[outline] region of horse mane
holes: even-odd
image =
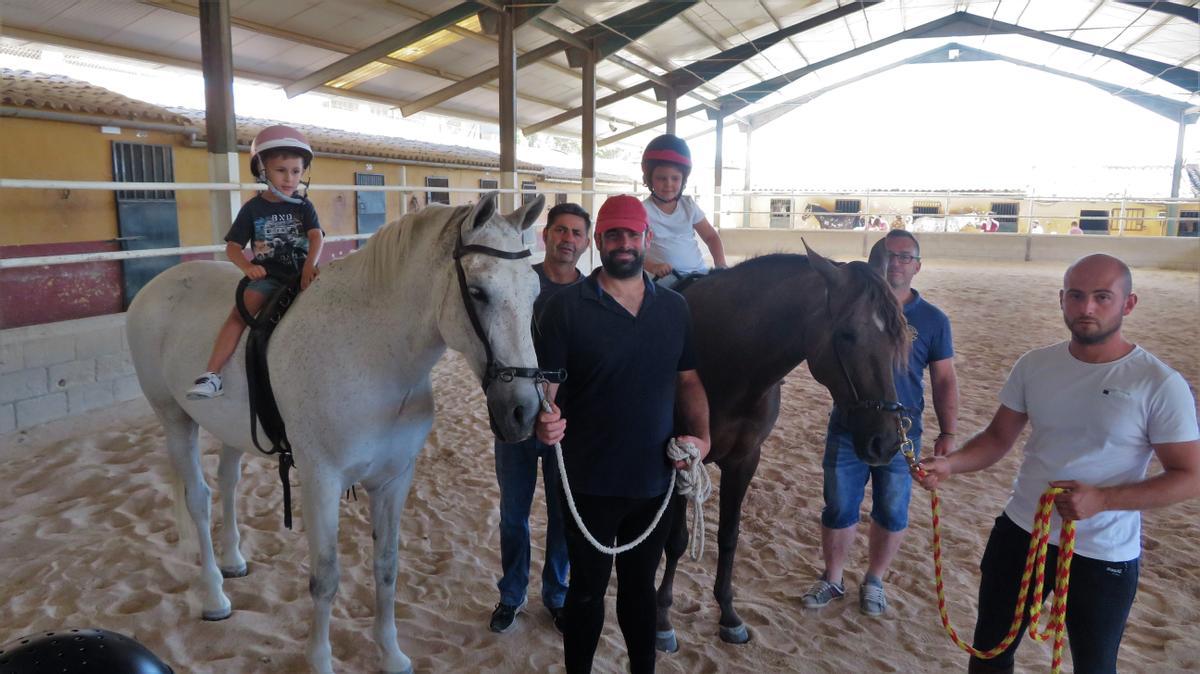
[[[866,262],[853,261],[846,263],[833,263],[849,271],[857,290],[853,295],[853,300],[842,309],[845,313],[877,311],[884,326],[884,331],[895,355],[894,365],[902,370],[906,369],[911,342],[910,333],[902,308],[884,279]],[[805,255],[776,253],[752,257],[727,271],[741,269],[745,272],[758,273],[777,278],[779,274],[793,272],[801,268],[811,269],[811,263]]]
[[[396,277],[395,269],[412,246],[416,237],[429,234],[428,229],[437,226],[444,228],[451,222],[460,222],[463,214],[471,209],[471,205],[427,208],[408,214],[383,226],[370,237],[362,248],[334,263],[344,265],[349,273],[357,278],[368,289],[388,290]],[[437,224],[435,218],[421,216],[446,213],[446,218]],[[445,232],[437,232],[437,237]]]
[[[884,331],[893,348],[895,359],[894,365],[903,371],[907,369],[911,344],[910,330],[904,317],[902,308],[884,279],[867,263],[859,261],[852,261],[842,266],[851,272],[860,285],[860,292],[855,293],[853,301],[849,304],[848,311],[877,310],[884,325]]]

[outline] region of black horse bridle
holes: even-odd
[[[486,366],[481,385],[485,392],[493,381],[511,382],[516,378],[529,378],[539,382],[546,381],[559,384],[567,377],[564,370],[544,370],[537,368],[504,366],[497,364],[489,339],[483,328],[474,303],[470,295],[463,266],[461,260],[463,256],[474,253],[509,260],[523,259],[531,256],[529,249],[525,248],[519,251],[505,251],[478,244],[464,245],[460,228],[458,232],[453,256],[461,296],[468,316],[474,331],[483,345],[486,356]]]

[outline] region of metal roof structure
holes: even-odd
[[[518,54],[516,123],[527,132],[580,133],[580,49],[592,45],[599,55],[596,74],[600,144],[645,131],[661,132],[667,112],[666,97],[678,95],[679,133],[689,135],[713,130],[712,117],[747,123],[783,102],[808,96],[892,64],[900,65],[954,41],[967,62],[983,53],[1049,71],[1084,78],[1119,96],[1194,107],[1200,100],[1200,8],[1197,0],[1124,2],[1111,0],[900,0],[850,2],[842,0],[685,0],[627,1],[549,0],[517,9],[515,38]],[[290,95],[313,89],[393,105],[410,115],[425,110],[472,119],[496,120],[498,39],[494,35],[499,0],[230,0],[234,74],[284,87]],[[171,67],[200,68],[201,46],[198,0],[0,0],[0,34],[14,40],[53,44],[141,59]]]

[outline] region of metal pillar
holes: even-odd
[[[753,125],[746,124],[744,128],[745,140],[743,192],[744,190],[743,203],[743,212],[741,222],[741,227],[748,227],[752,226],[752,213],[753,201],[750,194],[751,186],[751,156],[752,138],[754,129]],[[768,225],[770,225],[771,214],[768,214]],[[789,220],[789,229],[792,225]]]
[[[723,175],[723,131],[725,119],[723,114],[719,114],[716,119],[715,142],[714,196],[714,209],[712,225],[720,229],[721,221],[721,199]]]
[[[209,164],[209,179],[213,182],[240,182],[233,99],[233,70],[230,21],[231,17],[228,0],[212,0],[199,3],[199,14],[201,33],[202,67],[205,84],[207,145]],[[213,243],[221,243],[240,206],[240,193],[235,191],[210,191],[211,239]]]
[[[678,114],[678,97],[672,89],[666,101],[666,134],[676,134],[676,122]]]
[[[582,168],[581,172],[582,184],[582,206],[590,213],[594,212],[594,195],[590,193],[595,187],[595,166],[596,136],[595,132],[596,110],[595,72],[596,68],[596,52],[594,47],[586,51],[582,65],[582,111],[581,115],[582,131]]]
[[[1180,113],[1175,157],[1172,176],[1171,197],[1174,200],[1179,198],[1180,189],[1183,167],[1183,160],[1184,144],[1187,124],[1186,122],[1187,110]],[[1177,236],[1179,224],[1179,204],[1176,200],[1168,205],[1165,233],[1168,236]]]
[[[501,187],[510,191],[518,186],[516,168],[515,148],[517,131],[515,120],[516,96],[516,54],[514,36],[515,21],[512,8],[507,2],[499,13],[499,92],[500,162]],[[515,194],[506,191],[501,198],[501,210],[506,213],[515,210],[517,201]]]

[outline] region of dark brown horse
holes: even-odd
[[[857,456],[870,465],[885,465],[899,448],[899,407],[893,381],[893,365],[907,362],[909,335],[901,308],[883,279],[886,260],[881,241],[872,252],[872,263],[836,264],[808,250],[809,255],[770,255],[753,259],[701,279],[682,290],[691,310],[700,375],[707,392],[710,411],[711,450],[706,460],[720,466],[719,553],[714,595],[721,609],[720,636],[729,643],[745,643],[751,636],[733,606],[732,572],[744,496],[758,466],[762,444],[772,430],[780,410],[781,380],[804,360],[816,380],[829,389],[836,406],[848,412]],[[688,544],[685,505],[679,498],[666,549],[667,562],[657,599],[659,650],[674,651],[678,647],[669,618],[676,565]]]

